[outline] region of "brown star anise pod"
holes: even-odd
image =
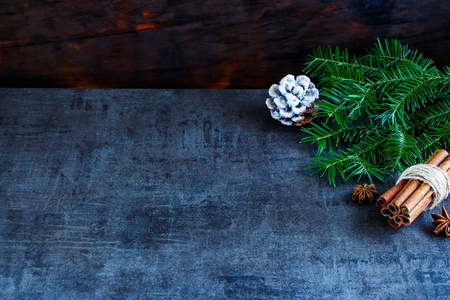
[[[442,208],[442,215],[431,213],[432,218],[433,216],[434,221],[430,222],[437,227],[436,228],[433,233],[439,234],[443,231],[447,237],[450,236],[450,218],[444,206]]]
[[[369,184],[364,183],[363,185],[357,185],[353,188],[352,199],[353,201],[358,202],[361,204],[371,203],[378,198],[379,194],[376,190],[376,188],[374,184]]]

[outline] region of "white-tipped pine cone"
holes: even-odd
[[[274,84],[270,87],[269,92],[270,98],[267,98],[266,103],[271,112],[271,116],[275,119],[279,120],[282,124],[290,126],[292,125],[299,126],[309,122],[314,118],[313,113],[317,112],[318,107],[312,103],[319,99],[319,92],[307,76],[303,75],[297,76],[296,78],[290,74],[281,79],[280,84]]]

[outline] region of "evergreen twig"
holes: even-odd
[[[330,184],[335,184],[335,178],[338,174],[345,180],[357,176],[367,176],[371,182],[374,178],[387,180],[392,173],[403,171],[406,167],[424,160],[436,149],[450,147],[450,78],[450,67],[444,67],[443,71],[438,70],[431,59],[425,58],[416,50],[411,50],[396,40],[378,40],[374,47],[366,49],[366,54],[359,56],[349,56],[348,51],[330,47],[318,47],[310,56],[303,71],[311,76],[319,77],[318,87],[321,93],[322,102],[317,104],[320,108],[318,122],[307,128],[301,130],[307,134],[301,141],[317,143],[317,153],[308,166],[323,174],[327,174]]]

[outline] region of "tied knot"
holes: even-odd
[[[440,169],[439,167],[428,164],[419,164],[410,167],[405,170],[401,175],[397,182],[397,183],[403,179],[412,179],[419,180],[429,185],[433,191],[433,197],[432,201],[428,207],[430,209],[434,207],[441,201],[447,197],[450,192],[450,179],[444,170]]]

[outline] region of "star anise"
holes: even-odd
[[[442,215],[431,213],[432,218],[433,216],[434,221],[430,222],[437,227],[436,228],[433,233],[439,234],[443,231],[447,237],[450,236],[450,218],[444,206],[442,208]]]
[[[379,194],[376,190],[376,188],[374,184],[369,184],[364,183],[363,185],[357,185],[353,188],[352,199],[353,201],[358,202],[361,204],[371,203],[376,199],[378,198]]]

